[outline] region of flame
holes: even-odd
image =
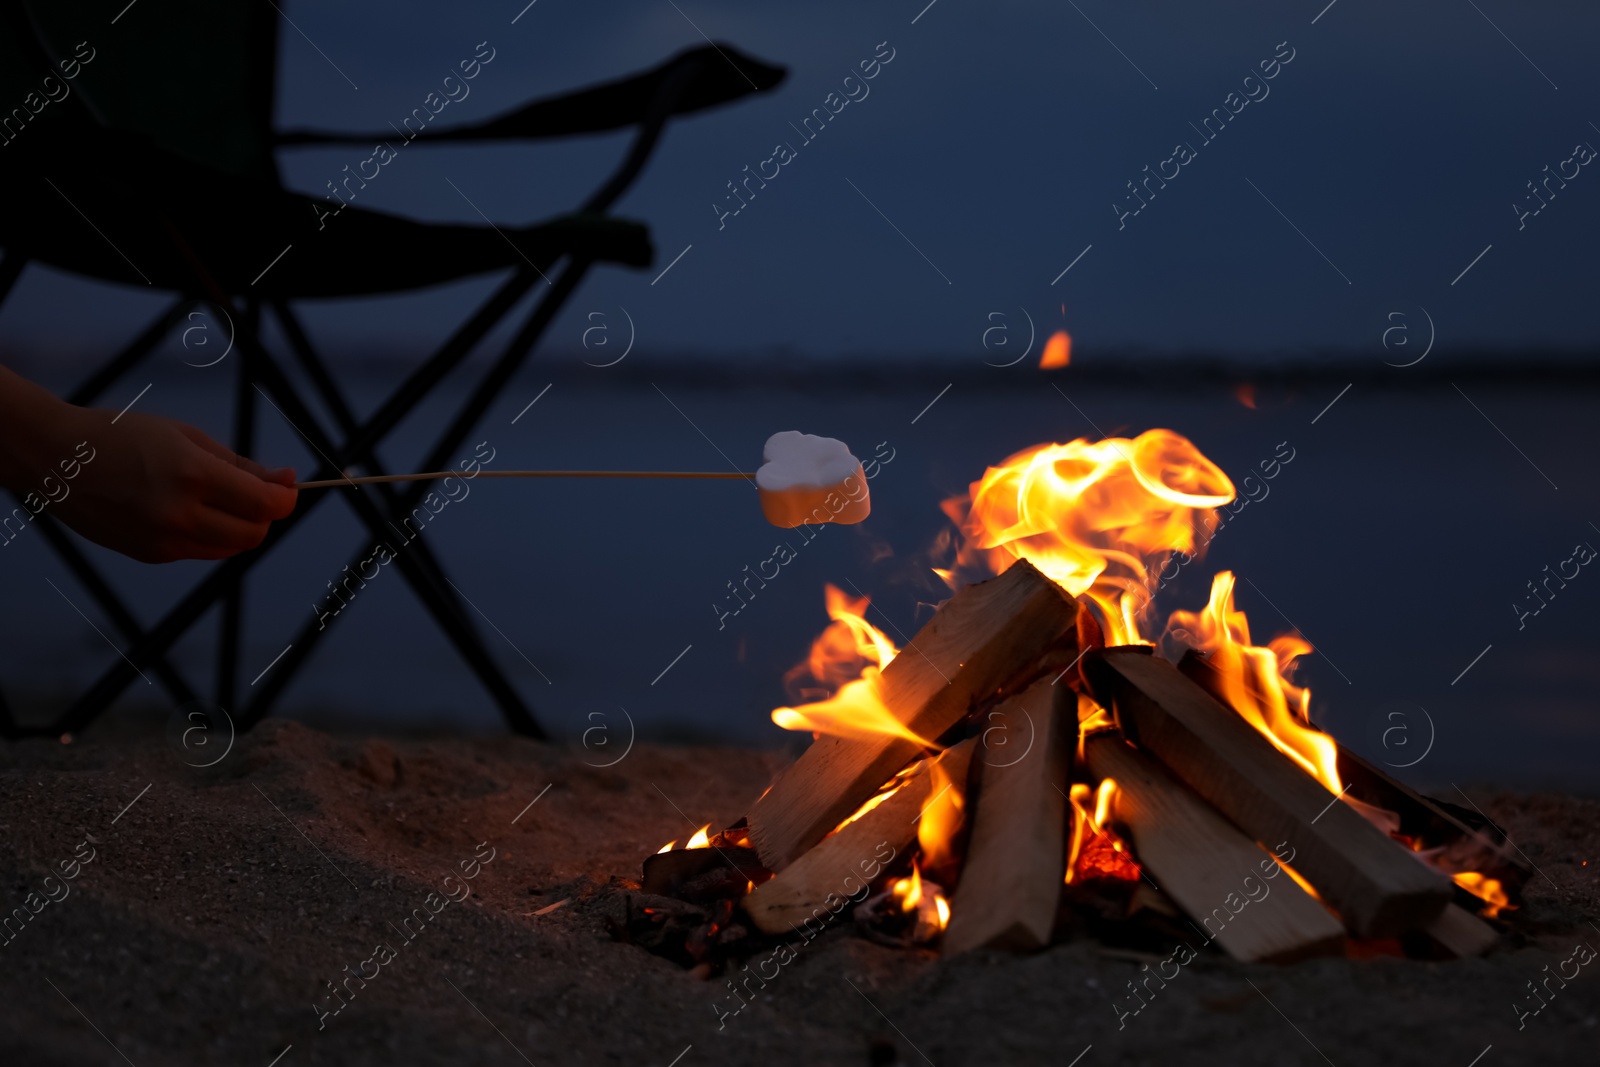
[[[868,799],[852,814],[840,823],[832,832],[836,833],[848,825],[856,821],[887,800],[901,789],[901,784],[894,783],[890,787]]]
[[[1319,902],[1324,900],[1309,881],[1285,860],[1273,853],[1275,863],[1283,872],[1287,873],[1294,882],[1311,897]]]
[[[923,864],[937,869],[953,860],[952,848],[954,839],[964,819],[964,794],[940,760],[934,759],[929,763],[929,800],[923,804],[918,826],[918,838]]]
[[[1096,790],[1083,783],[1075,783],[1068,789],[1073,823],[1066,868],[1065,882],[1070,883],[1091,879],[1136,880],[1141,876],[1141,869],[1122,842],[1109,828],[1110,816],[1118,790],[1114,779],[1106,778]]]
[[[846,683],[833,697],[799,707],[779,707],[772,712],[772,721],[782,728],[863,740],[889,735],[911,741],[920,746],[935,748],[935,744],[905,727],[879,698],[876,688],[877,669],[868,667],[860,678]]]
[[[1040,369],[1056,369],[1070,365],[1071,337],[1065,330],[1058,330],[1048,340],[1043,350],[1039,365]]]
[[[894,896],[900,901],[902,910],[909,912],[916,910],[922,898],[922,882],[917,864],[913,862],[911,876],[896,880],[893,886]]]
[[[1244,407],[1255,410],[1257,406],[1256,386],[1252,383],[1245,382],[1237,384],[1234,390],[1235,397]]]
[[[825,585],[825,607],[832,622],[814,642],[804,669],[821,685],[836,690],[846,682],[859,677],[866,666],[874,666],[881,670],[893,660],[898,651],[892,640],[866,620],[864,616],[870,604],[870,597],[852,597],[830,583]]]
[[[790,672],[789,681],[808,675],[833,695],[798,707],[779,707],[772,712],[772,721],[782,728],[859,739],[874,739],[886,735],[901,738],[932,749],[938,746],[909,730],[880,699],[875,680],[899,652],[891,639],[863,618],[871,598],[852,598],[830,583],[825,586],[825,605],[832,621],[815,640],[806,663]]]
[[[1311,726],[1309,713],[1310,689],[1294,685],[1289,679],[1296,658],[1313,650],[1311,645],[1296,636],[1280,636],[1264,647],[1252,646],[1247,617],[1233,606],[1234,575],[1226,570],[1215,575],[1207,608],[1198,613],[1175,611],[1170,617],[1167,630],[1208,655],[1208,661],[1218,672],[1226,702],[1284,753],[1336,795],[1344,792],[1337,768],[1337,746],[1332,738]]]
[[[1502,910],[1516,907],[1511,904],[1509,896],[1500,881],[1477,872],[1463,872],[1450,874],[1457,885],[1484,901],[1483,915],[1490,918],[1497,917]]]
[[[711,824],[706,824],[690,837],[680,850],[704,848],[710,847],[709,828]],[[677,845],[676,838],[658,849],[656,854],[663,854],[674,850]]]
[[[1276,637],[1265,648],[1252,645],[1247,617],[1232,604],[1236,576],[1226,570],[1215,575],[1208,605],[1199,613],[1175,611],[1168,621],[1168,632],[1181,637],[1208,656],[1208,663],[1216,670],[1226,702],[1280,750],[1381,831],[1418,852],[1424,861],[1438,868],[1438,858],[1422,847],[1422,842],[1399,833],[1398,814],[1364,802],[1346,793],[1337,769],[1338,747],[1332,738],[1310,725],[1310,689],[1295,685],[1290,679],[1296,658],[1313,650],[1310,644],[1295,636]],[[1512,904],[1501,882],[1477,872],[1446,871],[1458,885],[1484,901],[1484,915],[1493,918]],[[1313,897],[1321,899],[1313,887],[1285,863],[1279,863]]]
[[[1083,738],[1092,733],[1107,729],[1115,728],[1115,720],[1111,713],[1100,705],[1091,697],[1082,693],[1076,694],[1077,716],[1079,725],[1080,743],[1079,747],[1081,752]]]
[[[1096,791],[1094,808],[1091,823],[1096,833],[1104,833],[1108,824],[1111,808],[1118,791],[1118,786],[1114,779],[1108,777],[1102,780]],[[1115,846],[1118,851],[1122,851],[1120,841]]]
[[[1138,624],[1151,598],[1152,572],[1158,572],[1172,551],[1195,552],[1197,528],[1215,525],[1215,508],[1234,499],[1235,489],[1229,478],[1186,439],[1170,430],[1152,429],[1131,440],[1123,438],[1039,445],[1014,454],[970,486],[967,494],[946,500],[943,508],[965,536],[956,565],[983,568],[996,575],[1023,557],[1074,596],[1087,595],[1102,615],[1108,644],[1144,643]]]
[[[898,879],[892,885],[892,896],[899,901],[902,911],[916,916],[919,940],[941,933],[948,925],[951,909],[939,886],[932,882],[923,880],[918,865],[914,860],[910,876]]]

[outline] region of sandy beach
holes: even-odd
[[[1600,944],[1594,857],[1600,838],[1600,802],[1560,794],[1519,795],[1473,790],[1486,812],[1508,828],[1538,870],[1499,947],[1483,959],[1437,963],[1390,958],[1324,959],[1288,966],[1240,965],[1208,950],[1122,1027],[1111,1004],[1146,959],[1081,938],[1026,958],[980,952],[954,961],[873,944],[841,925],[803,946],[754,1002],[731,1016],[723,979],[704,980],[613,935],[645,856],[703,824],[735,821],[783,761],[776,753],[641,744],[610,769],[589,751],[522,740],[366,740],[334,737],[288,721],[267,721],[211,768],[196,769],[160,737],[12,744],[0,751],[0,863],[13,900],[39,902],[37,915],[7,927],[0,1046],[7,1062],[38,1064],[651,1064],[1072,1063],[1148,1063],[1182,1048],[1184,1063],[1468,1063],[1489,1045],[1495,1062],[1563,1061],[1595,1039],[1600,1002],[1588,967],[1555,991],[1536,1015],[1527,984],[1561,969],[1579,943]]]

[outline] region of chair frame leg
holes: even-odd
[[[47,514],[36,517],[35,522],[54,550],[105,613],[123,637],[131,642],[137,642],[143,638],[144,630],[116,592],[92,564],[75,539],[58,521]],[[151,659],[148,665],[179,707],[195,702],[199,699],[196,691],[162,654]]]
[[[293,354],[303,370],[312,381],[320,397],[333,415],[339,431],[349,440],[359,431],[360,427],[347,400],[316,351],[297,316],[285,302],[273,302],[274,314],[289,340]],[[442,565],[426,542],[416,541],[411,545],[421,564],[429,572],[440,591],[454,606],[457,613],[466,619],[465,611],[458,600],[455,588],[445,575]],[[390,514],[391,521],[403,521],[403,514],[399,507],[399,498],[391,485],[380,484],[373,487]],[[388,472],[373,453],[360,465],[369,474],[382,475]],[[351,566],[356,568],[360,557]]]
[[[216,704],[225,709],[233,707],[237,689],[237,680],[242,640],[243,610],[246,578],[242,574],[225,592],[221,605],[214,698]],[[240,357],[235,368],[235,391],[233,451],[246,457],[254,452],[257,407],[251,347],[240,347]],[[259,302],[251,298],[246,305],[246,313],[239,327],[255,339],[259,333]]]
[[[569,264],[489,371],[446,433],[436,443],[423,467],[434,470],[447,464],[506,381],[516,371],[590,267],[586,261]],[[319,620],[311,620],[300,629],[279,667],[245,708],[240,720],[241,728],[249,728],[266,715],[294,673],[315,648],[326,626]],[[408,492],[386,494],[386,500],[392,500],[391,513],[398,519],[415,507],[427,491],[426,485],[410,487]],[[514,730],[525,733],[529,724],[521,724],[502,706]],[[362,561],[363,549],[352,559],[352,569]],[[421,545],[413,540],[408,547]]]
[[[329,462],[318,468],[319,477],[334,477],[345,467],[365,462],[376,445],[427,395],[428,391],[468,356],[498,322],[540,280],[536,270],[517,270],[442,344],[433,357],[411,374],[361,427],[361,431]],[[247,571],[331,494],[321,493],[305,496],[293,515],[273,525],[262,545],[218,564],[151,627],[133,640],[127,655],[131,663],[148,664],[162,654],[210,608],[237,576]],[[120,660],[110,665],[58,720],[47,728],[24,731],[32,735],[47,736],[62,732],[79,732],[103,712],[137,675],[131,664]],[[280,684],[277,680],[293,672],[274,670],[251,706]],[[533,736],[543,736],[530,714],[527,721],[512,726]],[[541,307],[546,325],[556,309],[548,305],[552,290]],[[562,287],[562,300],[577,282],[570,266],[562,278],[572,278],[571,285]],[[245,717],[250,724],[260,718],[247,709]],[[554,261],[539,264],[539,270],[553,269]],[[509,349],[502,360],[518,356],[516,349]],[[285,659],[295,655],[293,647]]]
[[[259,372],[260,384],[325,461],[317,476],[335,477],[347,466],[376,467],[375,448],[424,397],[474,350],[487,334],[555,264],[555,257],[545,259],[531,270],[517,269],[429,359],[406,378],[366,422],[357,426],[333,383],[307,368],[345,436],[344,446],[337,449],[254,334],[247,335],[242,360]],[[126,662],[113,663],[50,728],[19,730],[0,697],[0,731],[11,736],[77,732],[104,712],[133,679],[140,663],[168,672],[163,658],[170,647],[216,602],[236,594],[245,574],[329,494],[312,494],[288,519],[275,523],[260,547],[220,563],[147,630],[142,630],[84,559],[83,570],[120,613],[119,625],[132,643]],[[497,700],[513,730],[540,738],[545,734],[484,649],[459,604],[438,582],[450,583],[428,550],[396,557],[414,590]],[[429,455],[430,467],[445,465],[520,365],[592,264],[574,259],[548,291]],[[582,206],[586,212],[605,212],[637,178],[665,128],[679,95],[692,80],[692,71],[685,68],[661,88],[622,165]],[[145,356],[199,299],[231,310],[234,305],[192,256],[199,295],[184,295],[126,351],[71,396],[74,403],[87,403]],[[385,486],[377,496],[384,508],[360,491],[347,498],[366,527],[382,538],[387,518],[405,515],[426,492],[425,486],[398,493]],[[307,626],[285,655],[295,661],[275,671],[242,715],[246,727],[263,717],[324,629]],[[0,303],[26,264],[9,255],[0,264]],[[237,628],[232,666],[219,672],[219,687],[237,668]]]

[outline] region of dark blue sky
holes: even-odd
[[[280,126],[380,129],[404,116],[483,40],[497,56],[440,121],[476,121],[535,96],[634,71],[712,36],[791,69],[778,92],[677,123],[620,212],[649,221],[658,251],[650,272],[597,271],[552,333],[555,347],[576,348],[590,310],[629,309],[641,357],[765,353],[984,357],[980,341],[992,311],[1072,330],[1079,361],[1119,348],[1293,357],[1325,350],[1375,353],[1390,311],[1429,309],[1444,358],[1466,349],[1594,346],[1592,239],[1600,207],[1600,173],[1585,165],[1540,213],[1519,222],[1512,205],[1582,142],[1600,143],[1595,44],[1600,11],[1571,2],[1513,5],[1501,0],[1436,0],[1396,6],[1355,0],[1236,4],[984,3],[956,0],[758,6],[701,0],[630,0],[599,5],[539,0],[512,24],[524,0],[490,4],[287,3],[281,39]],[[595,186],[626,142],[620,135],[527,147],[410,149],[362,194],[366,205],[429,219],[480,221],[471,203],[500,223],[530,222],[570,207]],[[107,289],[33,270],[0,319],[0,339],[33,351],[94,354],[156,307],[149,294]],[[473,282],[403,298],[311,307],[308,314],[340,352],[408,355],[458,321],[487,283]],[[801,144],[796,125],[886,40],[895,57],[813,143]],[[714,209],[730,179],[772,155],[777,142],[793,143],[798,156],[720,232]],[[336,149],[282,153],[287,181],[311,193],[367,152]],[[1293,51],[1293,59],[1208,143],[1194,127],[1239,91],[1260,62]],[[1163,167],[1182,141],[1196,154],[1138,215],[1117,219],[1128,181]],[[650,279],[688,246],[693,246],[656,286]]]

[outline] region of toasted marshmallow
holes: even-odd
[[[862,464],[840,440],[786,430],[770,436],[763,450],[763,464],[755,474],[764,515],[771,524],[785,528],[825,522],[852,524],[864,520],[871,513],[868,487]]]

